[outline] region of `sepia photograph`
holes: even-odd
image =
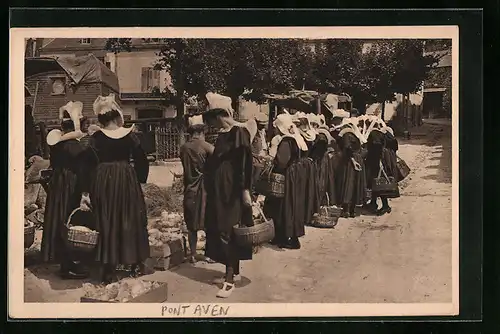
[[[9,313],[18,318],[195,317],[260,317],[424,315],[458,315],[458,26],[391,27],[160,28],[11,28],[10,127],[10,161],[9,272]],[[24,213],[24,241],[20,239],[21,209]]]

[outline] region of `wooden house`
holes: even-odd
[[[25,94],[25,104],[32,107],[35,122],[43,122],[49,128],[59,125],[59,108],[70,101],[79,101],[83,103],[83,115],[92,120],[96,119],[93,110],[93,103],[99,95],[105,96],[115,92],[117,101],[119,102],[119,85],[117,76],[103,63],[92,54],[80,57],[63,57],[59,58],[37,57],[25,59],[25,90],[29,93]]]

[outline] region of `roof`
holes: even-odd
[[[86,56],[76,57],[61,57],[57,58],[43,57],[25,58],[25,77],[29,77],[47,72],[64,70],[63,71],[71,78],[75,84],[90,83],[102,83],[106,85],[114,91],[119,93],[119,86],[118,79],[115,73],[110,70],[106,65],[97,59],[92,53]]]
[[[79,51],[86,50],[90,51],[101,50],[105,50],[107,38],[90,38],[90,44],[82,44],[81,41],[84,37],[80,38],[56,38],[47,43],[43,46],[41,51],[46,53],[53,52],[57,53],[63,51]],[[131,38],[131,46],[138,49],[160,49],[162,45],[161,41],[157,41],[153,40],[146,42],[141,38]]]
[[[43,51],[62,51],[66,50],[70,51],[79,50],[89,50],[104,49],[106,44],[106,38],[91,38],[91,44],[84,44],[80,43],[83,38],[56,38],[41,47]]]

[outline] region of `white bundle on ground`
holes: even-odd
[[[174,240],[182,239],[183,235],[182,230],[182,226],[184,222],[182,215],[177,213],[170,213],[163,211],[160,218],[150,225],[148,229],[148,238],[150,246],[160,247]]]
[[[89,283],[84,283],[83,285],[84,297],[91,298],[98,300],[106,301],[127,302],[132,299],[142,295],[160,286],[160,283],[131,278],[127,278],[118,282],[112,283],[105,286],[96,285]]]

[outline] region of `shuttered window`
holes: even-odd
[[[144,92],[151,92],[154,87],[156,87],[160,88],[160,71],[156,70],[151,67],[143,67],[141,70],[141,91]]]

